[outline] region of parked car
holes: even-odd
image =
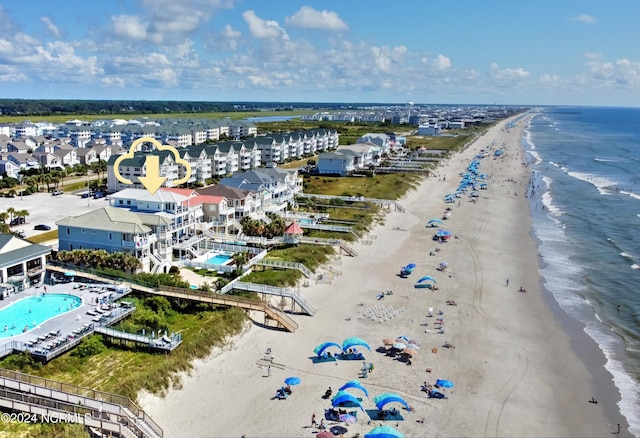
[[[39,224],[34,226],[34,230],[46,231],[51,230],[51,226],[44,224]]]
[[[62,195],[64,192],[62,190],[58,189],[56,191],[55,189],[52,193],[53,196]]]
[[[100,192],[95,192],[93,196],[95,198],[93,199],[97,199],[105,197],[106,193],[104,192],[102,192],[98,191]]]
[[[19,217],[21,218],[14,218],[14,219],[10,221],[10,226],[15,226],[25,224],[25,218],[23,217]]]
[[[81,196],[81,198],[89,198],[91,196],[90,193],[83,193]]]

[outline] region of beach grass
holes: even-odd
[[[392,174],[381,174],[370,177],[342,177],[312,176],[304,178],[304,193],[312,195],[315,194],[339,196],[362,196],[370,198],[385,199],[393,200],[401,197],[409,190],[416,187],[423,177],[419,174],[399,173]]]
[[[165,326],[169,333],[182,333],[183,343],[170,354],[161,354],[150,352],[144,347],[128,347],[112,344],[96,335],[86,339],[80,347],[41,366],[22,355],[13,355],[0,361],[0,367],[17,370],[45,378],[116,394],[135,400],[142,389],[160,395],[173,386],[179,386],[181,373],[191,371],[193,359],[207,357],[214,346],[223,345],[227,337],[240,332],[247,318],[240,308],[216,308],[206,304],[171,301],[161,297],[128,296],[127,301],[133,300],[137,309],[133,316],[119,324],[118,329],[139,333],[144,326],[148,335],[154,328],[157,334]]]

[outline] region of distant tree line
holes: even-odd
[[[143,114],[186,113],[233,112],[258,111],[290,111],[298,109],[321,109],[336,110],[354,108],[351,104],[339,103],[304,103],[260,102],[216,102],[194,101],[148,101],[126,100],[58,100],[0,99],[0,115],[11,116],[81,115],[116,114]]]

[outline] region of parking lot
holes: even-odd
[[[0,198],[0,212],[7,211],[7,209],[12,207],[16,210],[26,210],[30,213],[26,218],[26,224],[11,227],[12,231],[17,231],[22,230],[28,238],[48,231],[42,231],[34,230],[34,226],[41,224],[49,225],[52,230],[56,229],[56,221],[71,216],[75,216],[109,205],[108,198],[95,199],[91,198],[83,198],[79,195],[65,194],[54,196],[50,193],[38,193],[27,196],[11,198]]]

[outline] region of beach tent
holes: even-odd
[[[406,409],[410,409],[408,403],[402,398],[398,395],[393,393],[384,393],[379,395],[374,398],[374,402],[378,410],[382,410],[388,403],[397,402],[402,404]]]
[[[437,226],[442,224],[442,221],[439,219],[437,219],[433,218],[435,219],[430,219],[427,223],[433,227]]]
[[[346,382],[343,386],[339,388],[339,392],[349,388],[355,388],[361,390],[368,398],[369,396],[368,391],[361,384],[358,380],[353,380]]]
[[[349,404],[349,406],[359,407],[363,412],[364,410],[359,399],[353,395],[348,393],[345,391],[340,391],[332,398],[332,406],[335,407],[345,404]]]
[[[433,281],[431,282],[437,283],[437,281],[432,277],[427,275],[420,278],[417,282],[418,284],[422,283],[426,281]]]
[[[369,345],[363,340],[359,338],[355,337],[350,337],[352,338],[348,338],[343,341],[342,346],[343,351],[347,351],[350,348],[357,346],[362,346],[368,350],[371,351],[371,349]]]
[[[333,346],[342,349],[342,345],[332,342],[324,342],[316,347],[313,352],[319,356],[319,357],[323,355],[323,354],[328,348]]]
[[[395,429],[389,426],[378,426],[370,431],[370,432],[364,435],[364,438],[403,438],[405,437],[402,433]]]

